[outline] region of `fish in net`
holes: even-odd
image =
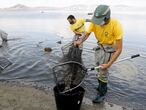
[[[63,85],[62,89],[59,91],[63,92],[64,90],[64,92],[72,89],[81,84],[85,76],[86,72],[86,70],[83,64],[82,63],[82,50],[75,46],[71,46],[68,50],[68,53],[65,55],[64,56],[65,59],[64,62],[56,66],[55,66],[54,70],[57,84],[59,85]]]

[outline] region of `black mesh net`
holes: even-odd
[[[73,42],[71,42],[61,47],[62,52],[64,56],[68,54],[70,48],[73,47]]]
[[[81,51],[78,47],[72,46],[70,46],[68,50],[68,53],[66,54],[64,54],[64,60],[65,58],[64,62],[57,65],[53,68],[53,74],[54,72],[56,82],[58,86],[61,85],[61,89],[59,88],[60,90],[58,91],[63,92],[64,92],[72,90],[78,86],[82,83],[84,78],[85,78],[86,73],[86,69],[82,63],[82,57],[81,59],[82,49]]]

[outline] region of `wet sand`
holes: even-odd
[[[9,83],[5,83],[1,82],[0,85],[0,110],[56,110],[56,108],[54,96],[53,91],[50,90],[46,91],[41,90],[35,87],[34,87],[27,85],[22,85]],[[81,110],[131,110],[133,109],[123,107],[113,104],[107,102],[100,104],[92,104],[91,101],[86,98],[84,98],[81,108]]]

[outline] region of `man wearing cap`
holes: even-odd
[[[122,40],[123,32],[122,27],[118,20],[109,17],[111,12],[109,6],[105,5],[99,5],[94,12],[91,22],[87,31],[85,39],[82,39],[82,42],[79,41],[75,42],[75,45],[79,45],[86,40],[89,36],[91,32],[93,32],[98,42],[98,45],[96,49],[95,50],[95,61],[97,66],[101,66],[101,67],[98,71],[99,73],[97,77],[99,84],[97,89],[98,93],[96,97],[93,101],[93,103],[99,103],[103,101],[107,92],[108,74],[109,76],[108,69],[114,62],[119,56],[122,50]]]

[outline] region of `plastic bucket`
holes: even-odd
[[[80,109],[84,95],[85,91],[84,88],[83,88],[80,86],[77,88],[69,92],[65,93],[60,93],[60,90],[64,88],[64,85],[58,85],[60,86],[55,86],[54,88],[54,92],[56,104],[57,110],[80,110]]]

